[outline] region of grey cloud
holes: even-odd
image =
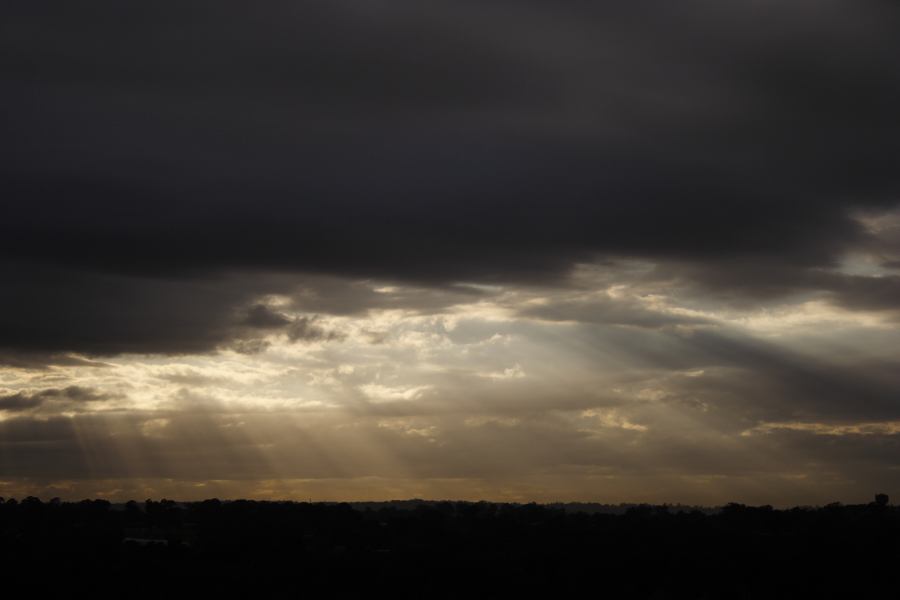
[[[0,410],[7,411],[18,411],[31,408],[38,406],[44,401],[40,396],[33,396],[20,393],[10,395],[0,396]]]
[[[894,313],[895,318],[900,319],[900,276],[893,275],[876,277],[852,276],[833,276],[831,285],[825,288],[834,295],[838,303],[852,310],[887,311]]]
[[[892,274],[865,275],[842,272],[837,261],[813,269],[775,260],[710,260],[703,262],[661,262],[653,273],[640,283],[647,289],[653,289],[654,279],[661,290],[676,292],[682,300],[709,308],[719,306],[744,309],[787,304],[804,300],[819,299],[851,310],[881,312],[900,317],[900,276]]]
[[[108,400],[115,396],[92,389],[74,385],[63,388],[51,388],[28,392],[20,392],[0,396],[0,410],[9,413],[25,412],[34,409],[45,408],[49,405],[53,405],[58,410],[77,408],[84,403]]]
[[[251,330],[265,330],[279,332],[283,332],[291,342],[334,341],[344,337],[337,332],[328,330],[317,323],[318,316],[300,316],[290,317],[282,313],[276,312],[264,305],[258,304],[250,308],[240,325]],[[268,342],[252,335],[246,336],[239,336],[232,342],[232,346],[246,353],[251,353],[263,350],[268,346]]]
[[[269,346],[269,342],[257,336],[259,330],[274,332],[283,332],[291,342],[305,341],[306,342],[339,340],[342,336],[336,332],[327,330],[316,323],[318,317],[310,316],[290,317],[282,313],[276,312],[264,305],[256,304],[247,311],[246,315],[240,322],[240,326],[250,329],[249,335],[236,334],[234,339],[229,346],[243,353],[254,353],[262,351]]]
[[[341,335],[333,331],[329,332],[316,324],[316,318],[302,317],[294,320],[288,329],[288,338],[292,341],[307,341],[330,340],[341,339]]]
[[[282,328],[290,324],[290,319],[279,313],[273,311],[265,305],[260,304],[256,304],[249,309],[240,324],[251,328],[260,329],[275,329]]]

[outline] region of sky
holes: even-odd
[[[876,491],[900,496],[900,6],[892,0],[640,0],[614,3],[567,0],[217,0],[5,0],[0,12],[0,496],[202,499],[208,497],[321,500],[441,499],[794,505],[868,501]]]

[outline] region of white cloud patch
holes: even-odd
[[[410,387],[396,386],[388,386],[377,384],[366,384],[359,387],[360,389],[372,402],[388,402],[417,400],[432,387],[427,385]]]

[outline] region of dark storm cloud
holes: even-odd
[[[277,270],[400,280],[426,286],[463,281],[555,282],[576,262],[609,255],[684,261],[699,279],[726,285],[728,266],[750,292],[786,287],[764,275],[765,266],[787,265],[792,289],[829,289],[853,306],[864,304],[851,282],[806,278],[809,270],[829,265],[847,248],[868,243],[870,235],[851,215],[892,207],[900,190],[900,74],[900,6],[878,0],[777,2],[643,1],[627,3],[469,1],[271,2],[259,7],[237,2],[13,1],[0,8],[0,100],[4,114],[0,150],[0,275],[10,291],[0,296],[0,344],[11,351],[186,352],[209,350],[233,337],[233,311],[276,289],[264,280],[226,286],[215,274]],[[890,305],[897,295],[891,285],[872,291]]]
[[[254,292],[248,282],[229,278],[142,278],[55,267],[51,269],[30,265],[5,270],[4,285],[9,287],[0,300],[0,346],[19,352],[19,356],[41,355],[51,350],[62,349],[97,354],[114,354],[125,351],[140,352],[200,352],[207,351],[232,338],[238,319],[234,308],[251,301]]]

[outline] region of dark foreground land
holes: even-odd
[[[87,592],[88,597],[303,598],[519,598],[538,595],[549,598],[900,598],[900,510],[881,497],[873,504],[785,510],[733,505],[709,512],[671,507],[636,506],[624,511],[591,510],[579,507],[449,502],[410,502],[361,505],[248,501],[179,503],[167,501],[115,505],[99,500],[70,503],[34,499],[0,501],[0,562],[4,590],[11,591],[18,582],[26,585],[18,597],[73,597]]]

